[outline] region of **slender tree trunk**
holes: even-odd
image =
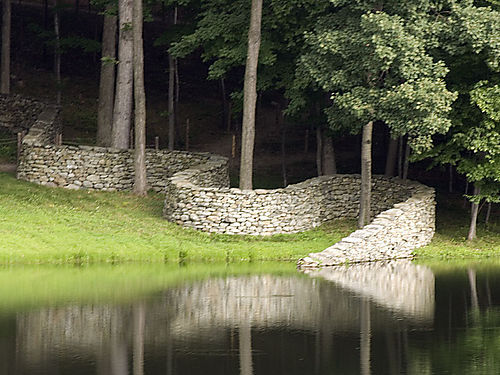
[[[402,178],[403,174],[403,141],[404,139],[401,135],[398,140],[398,177],[401,178]]]
[[[409,168],[409,160],[411,149],[408,140],[407,141],[405,149],[404,163],[403,170],[403,174],[402,178],[405,182],[407,180]]]
[[[464,195],[465,195],[469,194],[468,193],[469,187],[469,183],[467,179],[466,182],[464,191]],[[468,200],[465,196],[464,196],[463,203],[463,208],[465,208],[467,204]]]
[[[326,132],[323,132],[322,149],[322,171],[324,175],[333,175],[337,173],[336,168],[335,157],[332,137],[327,135]]]
[[[10,50],[11,28],[11,0],[3,0],[2,29],[2,40],[1,63],[1,77],[0,79],[1,83],[0,92],[3,94],[10,94]]]
[[[398,144],[398,140],[399,139],[390,137],[390,139],[387,154],[385,169],[385,177],[393,177],[394,175],[397,158]]]
[[[175,107],[174,103],[175,97],[175,59],[170,53],[168,57],[169,65],[169,73],[168,96],[168,148],[170,151],[174,150],[175,142]]]
[[[452,193],[453,191],[453,181],[454,173],[453,166],[451,163],[449,166],[449,174],[448,189],[449,193]]]
[[[317,175],[322,177],[323,173],[322,157],[323,153],[323,142],[322,131],[321,129],[318,125],[316,128],[316,157]]]
[[[468,235],[467,239],[470,241],[476,239],[476,233],[477,221],[479,204],[477,203],[472,203],[471,217],[471,221]],[[476,196],[480,194],[480,188],[475,185],[474,186],[474,190],[473,195]]]
[[[489,223],[489,221],[491,213],[492,202],[488,202],[488,206],[485,219],[485,224],[488,225]]]
[[[261,37],[262,0],[252,0],[251,9],[250,25],[248,33],[248,48],[245,73],[244,86],[242,133],[241,159],[240,166],[240,189],[248,190],[253,188],[252,176],[253,172],[253,157],[255,138],[255,121],[257,93],[256,89],[257,81],[257,71]]]
[[[55,4],[54,15],[54,23],[55,41],[54,64],[54,71],[56,80],[57,90],[56,98],[56,102],[59,106],[61,103],[61,99],[62,95],[61,90],[62,89],[61,84],[61,62],[60,39],[59,14],[59,13],[57,0],[56,0]]]
[[[360,208],[358,220],[358,227],[362,228],[370,221],[371,201],[371,170],[372,160],[371,156],[372,148],[372,140],[373,122],[371,121],[363,126],[362,139],[361,162],[361,178],[360,201]]]
[[[118,69],[115,96],[115,100],[113,116],[112,137],[112,147],[126,150],[129,146],[129,138],[131,125],[133,98],[133,41],[132,22],[133,0],[119,0],[118,6],[119,14],[119,24]]]
[[[146,131],[146,101],[144,83],[144,63],[143,40],[143,17],[142,0],[134,0],[133,25],[133,38],[134,60],[133,68],[134,76],[135,121],[135,140],[134,163],[134,168],[135,174],[133,191],[136,195],[145,196],[147,191],[146,166],[145,159]]]
[[[99,93],[97,124],[97,145],[107,147],[111,146],[112,134],[113,112],[115,82],[115,74],[116,44],[117,16],[105,15],[104,18],[102,44],[102,56]],[[114,60],[107,62],[106,59]],[[111,8],[108,6],[108,10]]]

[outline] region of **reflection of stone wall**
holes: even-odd
[[[212,344],[225,340],[224,331],[248,324],[257,329],[274,329],[341,332],[359,332],[359,321],[361,313],[361,301],[372,300],[381,307],[372,309],[371,324],[373,331],[383,331],[394,325],[394,319],[416,328],[425,327],[432,323],[434,311],[434,277],[429,269],[407,263],[390,264],[326,269],[315,274],[338,285],[306,277],[279,277],[266,275],[210,279],[167,290],[156,298],[149,298],[134,305],[113,306],[109,305],[55,307],[17,315],[17,345],[20,355],[28,361],[38,361],[51,355],[51,351],[65,352],[69,355],[84,350],[102,354],[118,342],[125,343],[130,347],[134,334],[134,315],[139,306],[144,312],[145,328],[144,342],[149,345],[177,344],[209,340]]]
[[[421,320],[432,320],[434,311],[435,295],[435,288],[434,275],[430,269],[424,266],[414,265],[407,261],[393,261],[385,263],[381,262],[356,264],[348,267],[344,266],[328,267],[316,270],[307,271],[309,275],[322,278],[334,282],[341,287],[352,291],[358,294],[369,297],[381,305],[406,316],[411,316]]]
[[[400,203],[395,204],[391,209],[382,212],[368,225],[319,253],[313,253],[299,261],[299,266],[304,269],[325,266],[381,260],[412,258],[414,249],[429,244],[434,234],[435,228],[435,209],[434,190],[418,183],[408,182],[407,188],[411,193],[410,197]]]

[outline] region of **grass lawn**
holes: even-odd
[[[77,191],[44,187],[17,180],[11,175],[0,172],[0,264],[22,263],[26,264],[41,263],[76,263],[163,262],[196,261],[225,262],[281,260],[295,261],[311,252],[320,251],[344,237],[355,229],[355,221],[336,221],[305,233],[267,237],[212,235],[182,228],[161,218],[163,194],[152,194],[145,198],[138,198],[129,193],[116,193]]]
[[[230,263],[244,261],[295,261],[311,252],[321,251],[355,230],[355,222],[351,220],[338,220],[305,233],[267,237],[215,235],[182,228],[161,218],[163,199],[162,194],[151,194],[146,198],[138,198],[129,193],[115,193],[80,191],[48,188],[17,180],[10,174],[0,173],[0,264],[36,264],[40,263],[61,264],[67,263],[76,264],[135,262],[164,263],[191,262],[217,262]],[[437,233],[431,245],[416,250],[417,258],[424,259],[474,258],[500,257],[500,225],[494,214],[488,228],[481,223],[478,227],[478,240],[468,243],[465,239],[468,223],[468,214],[461,206],[459,198],[451,200],[440,197],[438,207]]]
[[[498,212],[492,212],[488,226],[484,225],[484,219],[486,207],[482,208],[478,221],[477,236],[477,240],[471,241],[466,241],[470,222],[470,216],[467,203],[467,208],[463,208],[463,197],[459,195],[437,195],[437,203],[436,233],[431,244],[423,248],[415,250],[417,257],[425,260],[487,258],[500,257],[500,222]]]

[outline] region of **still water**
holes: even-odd
[[[101,375],[152,374],[418,374],[500,374],[500,263],[451,265],[396,262],[335,268],[307,274],[298,273],[292,265],[275,264],[232,266],[144,266],[3,268],[0,273],[0,374],[97,374]]]

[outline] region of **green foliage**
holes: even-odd
[[[430,52],[433,36],[429,31],[433,26],[432,18],[427,15],[434,10],[431,2],[422,1],[396,2],[357,1],[353,2],[331,1],[339,8],[320,18],[314,31],[305,34],[308,51],[302,56],[298,69],[296,86],[301,87],[316,84],[331,95],[331,106],[328,111],[330,126],[346,128],[356,132],[369,121],[383,120],[390,128],[394,136],[408,134],[412,148],[418,153],[432,146],[431,135],[438,133],[445,133],[452,124],[447,115],[457,95],[447,89],[444,79],[448,71],[443,61],[435,61]]]

